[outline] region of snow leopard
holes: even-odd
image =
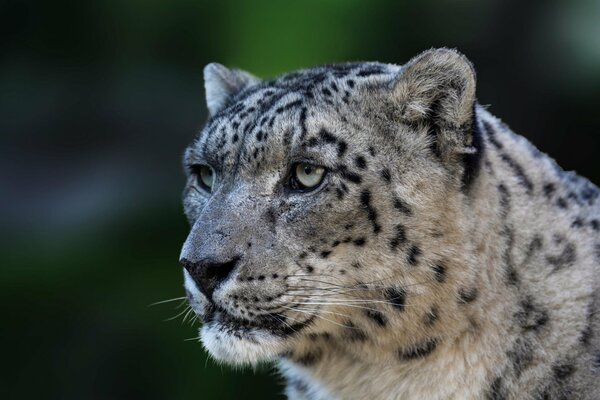
[[[483,107],[476,98],[476,74],[472,63],[455,49],[429,49],[402,65],[368,62],[325,65],[290,73],[265,81],[246,72],[213,63],[203,69],[209,119],[183,154],[187,179],[182,202],[191,228],[180,254],[188,302],[202,322],[200,334],[202,344],[216,361],[237,366],[273,363],[285,379],[289,399],[600,399],[600,352],[598,278],[600,258],[600,190],[588,180],[564,169]]]

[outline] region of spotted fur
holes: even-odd
[[[597,266],[600,261],[600,190],[584,178],[563,170],[475,102],[475,73],[469,60],[451,49],[428,50],[402,66],[374,63],[336,64],[296,72],[264,82],[246,73],[210,63],[204,71],[210,119],[184,154],[188,177],[183,204],[192,228],[180,254],[189,302],[204,322],[201,331],[202,343],[215,359],[235,365],[274,361],[288,381],[287,395],[292,399],[591,399],[600,398],[600,337],[598,326]],[[311,192],[296,192],[287,185],[293,164],[304,161],[326,168],[324,183]],[[215,180],[210,194],[198,184],[197,168],[206,164],[214,170]]]

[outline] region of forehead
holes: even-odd
[[[228,106],[210,119],[200,134],[188,150],[188,158],[201,160],[220,170],[249,170],[254,171],[277,166],[286,161],[290,155],[305,148],[311,137],[326,129],[327,119],[344,120],[350,103],[354,99],[367,88],[388,83],[397,73],[399,67],[391,65],[375,63],[353,63],[325,66],[291,73],[274,80],[264,82],[243,91],[231,99]]]

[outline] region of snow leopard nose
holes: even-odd
[[[180,259],[180,263],[188,272],[198,285],[200,290],[205,294],[207,298],[212,300],[212,296],[215,290],[224,282],[228,279],[238,263],[240,257],[236,257],[226,262],[218,262],[213,259],[209,259],[193,262],[185,258]]]

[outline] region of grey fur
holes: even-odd
[[[566,172],[475,102],[475,72],[469,60],[451,49],[428,50],[403,66],[374,63],[338,64],[298,72],[260,83],[244,73],[210,65],[205,72],[211,118],[184,155],[189,176],[183,202],[192,229],[182,249],[186,290],[196,313],[205,321],[200,333],[205,347],[217,359],[234,365],[276,360],[289,382],[288,396],[293,399],[591,399],[599,398],[600,340],[598,329],[597,265],[600,261],[598,188],[585,179]],[[314,191],[298,194],[285,185],[295,162],[310,162],[328,169],[324,183]],[[207,297],[191,276],[204,266],[233,261],[227,276]],[[194,165],[210,165],[217,175],[211,194],[198,186]]]

